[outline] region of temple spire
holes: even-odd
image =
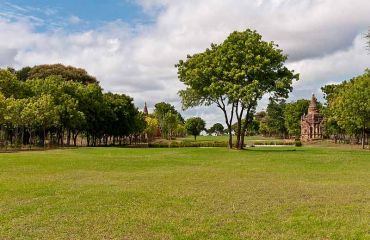
[[[148,114],[147,104],[145,101],[144,106],[144,110],[143,111],[145,116],[149,115]]]
[[[313,93],[312,95],[311,102],[310,102],[308,110],[308,113],[316,113],[318,112],[317,103],[317,99]]]

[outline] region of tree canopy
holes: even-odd
[[[64,80],[71,81],[76,81],[85,84],[93,83],[97,83],[96,78],[88,74],[84,69],[71,66],[67,66],[60,64],[46,64],[40,65],[35,66],[30,69],[22,69],[19,73],[21,79],[19,80],[24,80],[26,74],[27,78],[25,79],[44,79],[50,76],[61,76]]]
[[[143,116],[134,105],[133,99],[123,94],[104,93],[98,83],[88,83],[81,80],[88,76],[85,70],[77,70],[87,76],[78,79],[67,79],[60,75],[52,75],[41,78],[23,79],[23,74],[17,75],[19,71],[11,70],[0,70],[0,121],[6,142],[18,144],[35,144],[37,140],[40,144],[45,145],[45,139],[48,138],[50,144],[64,145],[65,134],[67,134],[67,145],[76,144],[77,136],[86,136],[88,145],[96,145],[101,143],[108,144],[108,137],[115,140],[140,135],[147,126]],[[69,70],[74,69],[70,66]]]
[[[330,120],[335,121],[339,127],[346,130],[350,134],[361,133],[361,140],[363,148],[365,143],[365,132],[369,131],[370,125],[370,70],[366,70],[364,74],[336,86],[327,86],[322,89],[327,92],[326,94],[328,109],[327,113]]]
[[[210,48],[201,53],[192,55],[188,55],[186,60],[180,60],[177,66],[179,80],[185,84],[186,89],[179,92],[184,109],[200,105],[209,105],[214,104],[222,110],[228,130],[229,136],[229,147],[232,148],[232,124],[234,116],[236,116],[238,125],[236,148],[242,148],[244,144],[244,138],[246,127],[242,128],[242,119],[250,119],[250,115],[256,107],[259,99],[268,92],[278,97],[286,97],[292,88],[291,86],[293,79],[298,79],[298,75],[284,66],[287,56],[283,54],[276,44],[272,42],[266,42],[262,40],[262,36],[255,31],[248,30],[241,32],[236,31],[230,34],[224,42],[218,45],[212,44]]]
[[[200,134],[205,128],[205,122],[202,118],[198,117],[195,117],[187,119],[185,123],[185,127],[189,134],[190,134],[195,137],[194,138],[196,141],[196,137],[200,135]]]

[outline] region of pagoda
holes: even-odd
[[[321,139],[323,138],[322,127],[323,129],[323,117],[319,110],[317,106],[317,100],[314,94],[312,94],[311,102],[310,102],[308,110],[308,113],[302,116],[301,119],[301,140],[306,141]]]

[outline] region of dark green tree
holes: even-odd
[[[221,135],[222,135],[224,131],[224,126],[220,123],[216,123],[207,131],[211,134],[216,133],[214,134]]]
[[[43,65],[39,65],[32,67],[32,69],[28,71],[28,79],[44,79],[50,76],[60,76],[64,79],[69,81],[76,81],[85,84],[93,83],[97,83],[97,82],[96,78],[90,75],[83,69],[70,66],[66,66],[61,64],[47,64]]]
[[[185,125],[185,129],[186,127],[187,132],[193,136],[196,141],[196,137],[200,135],[201,131],[203,131],[205,128],[205,122],[202,118],[198,117],[194,117],[186,120]]]

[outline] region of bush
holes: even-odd
[[[296,140],[295,143],[296,148],[297,147],[301,147],[302,146],[302,142],[300,140]]]

